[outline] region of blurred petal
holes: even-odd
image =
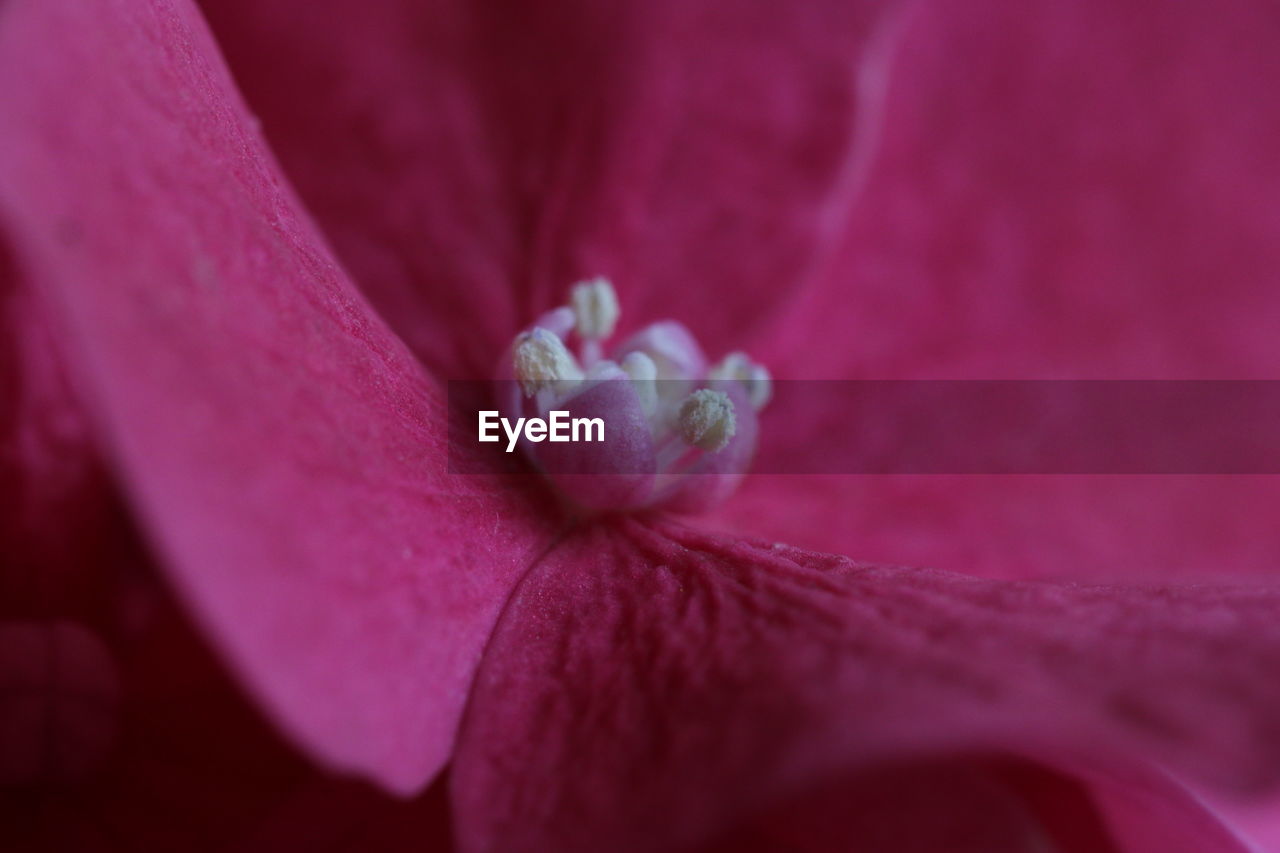
[[[1276,592],[1199,587],[1150,589],[998,583],[931,571],[858,566],[846,560],[623,521],[612,529],[596,526],[564,541],[525,578],[499,624],[475,687],[452,771],[459,838],[468,851],[680,849],[838,777],[883,763],[978,752],[996,752],[1049,761],[1070,755],[1071,771],[1114,767],[1152,757],[1224,786],[1257,788],[1280,780],[1279,693],[1271,675],[1280,661]]]
[[[326,763],[371,775],[398,792],[414,791],[439,769],[446,757],[479,650],[512,580],[546,538],[544,523],[513,489],[445,475],[444,396],[397,340],[372,314],[298,208],[254,131],[197,13],[185,2],[113,0],[74,8],[35,2],[9,3],[0,30],[0,213],[18,265],[35,290],[58,307],[75,371],[143,523],[176,582],[237,670],[291,735]]]
[[[150,588],[141,594],[147,603],[127,621],[102,619],[95,624],[61,621],[48,632],[47,656],[27,653],[21,661],[47,664],[49,682],[41,736],[24,738],[50,759],[92,745],[76,734],[80,727],[110,719],[113,725],[105,751],[74,775],[52,772],[68,766],[48,762],[39,776],[6,780],[0,807],[6,851],[212,850],[223,849],[244,836],[312,773],[301,757],[286,748],[252,711],[168,597]],[[41,622],[0,624],[0,637],[9,665],[19,660],[23,645],[14,642],[16,632],[35,633]],[[0,718],[22,697],[6,680]]]
[[[317,778],[302,786],[259,826],[253,836],[236,847],[237,853],[275,853],[282,850],[316,850],[357,849],[389,853],[419,851],[446,853],[453,850],[447,795],[447,777],[446,773],[411,802],[400,801],[372,788],[346,780]]]
[[[133,542],[126,530],[117,492],[101,462],[92,428],[67,376],[64,355],[46,308],[22,282],[0,235],[0,619],[67,617],[82,619],[96,615],[104,593],[128,567]]]
[[[1247,849],[1215,816],[1177,785],[1155,774],[1086,774],[1087,783],[1037,765],[1005,760],[970,759],[889,765],[824,784],[779,807],[749,818],[725,839],[698,853],[847,853],[905,853],[1027,851],[1062,853],[1244,853]]]
[[[1280,542],[1275,535],[1275,507],[1280,505],[1280,478],[1272,476],[1112,475],[1084,476],[752,475],[745,478],[737,493],[706,522],[726,532],[741,532],[820,551],[850,554],[869,561],[928,566],[987,577],[1015,579],[1071,579],[1104,582],[1191,581],[1273,583],[1280,575]],[[770,425],[780,413],[766,412],[760,435],[768,438]],[[850,429],[859,429],[857,416],[853,416]]]
[[[27,730],[25,744],[53,759],[94,744],[75,737],[78,725],[103,719],[100,710],[118,711],[107,752],[76,774],[46,772],[69,769],[67,764],[45,763],[39,776],[0,782],[0,823],[5,851],[94,851],[187,850],[191,851],[325,849],[326,845],[359,845],[363,849],[448,849],[449,826],[440,783],[412,802],[393,798],[362,782],[333,779],[286,746],[249,704],[176,605],[144,575],[128,595],[116,594],[112,611],[127,618],[102,618],[93,627],[80,622],[58,622],[62,642],[45,646],[56,659],[13,643],[15,632],[31,634],[40,622],[0,623],[0,679],[45,662],[58,687],[41,695],[51,716],[43,719],[36,738]],[[0,741],[15,700],[33,699],[6,680],[0,695]],[[104,706],[102,686],[119,688],[115,707]],[[93,677],[104,664],[116,675],[111,681]],[[99,650],[97,655],[73,654],[87,646]],[[0,765],[8,755],[0,742]]]
[[[725,838],[703,849],[697,853],[844,853],[938,853],[1043,853],[1047,850],[1064,853],[1073,849],[1053,846],[1047,832],[1018,792],[986,767],[947,762],[873,770],[809,792],[782,807],[748,819]],[[1090,853],[1110,853],[1103,834],[1092,839],[1103,843],[1088,849]]]
[[[845,247],[826,275],[757,354],[784,378],[1272,378],[1280,368],[1280,188],[1280,106],[1270,84],[1280,73],[1280,13],[1264,0],[1162,4],[1143,0],[1005,3],[942,1],[916,6],[886,64],[887,88],[863,188],[853,201]],[[1273,508],[1280,499],[1280,479],[1259,477],[835,477],[749,479],[718,523],[807,547],[988,575],[1123,578],[1276,576],[1280,561]],[[761,422],[762,455],[844,440],[842,431],[808,432],[800,424],[823,421],[823,413],[790,411],[775,404]],[[875,412],[858,412],[833,393],[828,414],[850,432],[874,426]]]
[[[886,87],[863,186],[851,203],[843,250],[762,355],[783,378],[1116,378],[1272,378],[1280,365],[1280,167],[1280,107],[1269,84],[1280,72],[1280,12],[1268,0],[1199,0],[1171,5],[1142,0],[1006,3],[941,0],[917,5],[885,63]]]
[[[457,376],[487,374],[494,353],[520,326],[563,298],[570,283],[584,276],[609,275],[622,293],[624,332],[653,319],[697,320],[695,332],[716,356],[740,344],[800,287],[840,231],[838,211],[857,149],[858,76],[867,43],[897,5],[822,1],[785,8],[762,2],[637,2],[601,4],[587,0],[535,5],[493,1],[419,4],[410,0],[219,0],[205,4],[215,30],[276,152],[343,259],[380,310],[430,366]],[[464,322],[471,335],[444,334]]]
[[[1164,774],[1130,772],[1122,774],[1086,773],[1090,797],[1118,850],[1127,853],[1241,853],[1250,849],[1230,821],[1224,822],[1222,814],[1210,808],[1184,786]],[[1061,799],[1055,790],[1042,790],[1039,804],[1041,819],[1069,838],[1074,838],[1078,824],[1074,815],[1064,814],[1060,807]],[[1082,851],[1091,848],[1080,845]]]
[[[1251,845],[1249,849],[1258,853],[1275,853],[1280,850],[1280,811],[1273,802],[1261,801],[1243,803],[1231,798],[1210,795],[1206,798],[1215,808]]]
[[[92,774],[114,746],[118,727],[119,677],[109,651],[97,636],[74,621],[26,621],[0,622],[0,785],[77,781]]]

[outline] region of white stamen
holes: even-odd
[[[700,389],[689,395],[680,406],[678,417],[678,430],[685,442],[706,451],[715,452],[724,448],[736,432],[736,420],[733,403],[725,393],[708,389]]]
[[[599,277],[594,279],[583,281],[573,287],[570,300],[576,319],[576,327],[579,335],[585,341],[597,341],[609,338],[613,334],[620,312],[618,300],[613,287],[607,278]]]
[[[567,383],[575,383],[583,379],[583,373],[575,358],[567,349],[561,339],[553,333],[541,327],[535,327],[517,339],[514,349],[514,372],[526,396],[531,396],[545,389],[552,388],[558,389]]]
[[[589,382],[594,382],[609,379],[617,378],[620,368],[618,364],[611,360],[603,359],[596,362],[589,367],[585,368],[585,379]]]
[[[621,368],[632,380],[644,412],[648,415],[652,415],[656,408],[657,402],[657,390],[655,382],[657,375],[657,369],[655,364],[649,356],[642,352],[634,351],[626,355],[622,361]]]
[[[744,353],[735,351],[729,354],[719,363],[710,369],[707,377],[712,380],[735,380],[741,382],[753,407],[758,411],[768,403],[772,395],[772,384],[770,372],[762,365],[753,361]]]

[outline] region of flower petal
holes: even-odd
[[[725,532],[741,532],[819,551],[855,554],[870,561],[929,566],[979,576],[1012,579],[1068,579],[1098,582],[1273,582],[1280,571],[1280,543],[1274,534],[1274,507],[1280,505],[1280,476],[1125,475],[1055,476],[1040,475],[940,476],[908,475],[751,475],[745,478],[734,498],[716,510],[706,523]],[[766,412],[760,435],[768,441],[771,421],[780,414]],[[849,429],[861,428],[855,416]]]
[[[85,617],[94,611],[103,584],[126,563],[132,540],[125,531],[119,497],[103,465],[89,421],[70,383],[60,343],[45,305],[23,283],[0,235],[0,618]]]
[[[586,0],[540,4],[342,0],[216,0],[207,11],[271,143],[341,256],[376,304],[427,363],[458,378],[484,376],[495,351],[518,327],[563,298],[570,283],[584,276],[609,275],[621,290],[626,330],[648,319],[698,320],[696,332],[716,356],[740,345],[805,279],[825,246],[841,233],[832,207],[842,198],[857,147],[854,132],[858,66],[878,21],[898,4],[827,2],[784,7],[718,1],[597,3]],[[462,337],[444,333],[461,322],[473,333]]]
[[[130,590],[117,589],[102,602],[97,620],[44,624],[36,621],[0,622],[0,766],[9,769],[35,746],[42,751],[37,773],[0,787],[0,839],[6,851],[237,850],[314,849],[336,838],[370,849],[448,849],[448,822],[441,783],[411,802],[393,798],[364,783],[329,776],[283,743],[251,706],[173,600],[156,583],[140,559]],[[21,711],[43,699],[34,739]],[[43,670],[49,677],[38,697],[26,691]],[[29,642],[42,627],[46,634],[42,649],[32,649]],[[106,721],[117,722],[114,732],[100,726]],[[20,736],[18,743],[6,742],[7,733]]]
[[[1019,3],[922,3],[907,21],[886,65],[887,87],[863,190],[850,213],[846,244],[828,273],[759,353],[780,376],[799,378],[1271,378],[1280,366],[1280,147],[1280,105],[1268,86],[1280,73],[1280,18],[1265,0],[1199,1],[1156,8],[1142,0],[1064,4],[1037,0]],[[821,550],[991,575],[1119,578],[1275,575],[1280,558],[1271,509],[1280,497],[1280,479],[1263,477],[748,478],[720,524]],[[840,433],[815,434],[797,425],[823,419],[775,401],[761,424],[762,456],[841,441]],[[874,427],[874,412],[852,411],[833,395],[829,413],[849,431]]]
[[[841,853],[846,850],[861,853],[1032,853],[1050,850],[1064,852],[1074,849],[1056,844],[1020,793],[990,768],[953,762],[882,768],[812,791],[781,808],[751,818],[726,837],[697,853]],[[1090,853],[1111,853],[1102,834]]]
[[[929,763],[889,764],[812,790],[781,807],[750,818],[726,839],[698,853],[773,853],[783,850],[793,853],[919,853],[1018,850],[1065,853],[1244,853],[1247,849],[1215,816],[1178,786],[1153,774],[1085,774],[1088,785],[1040,766],[1021,762],[948,759]]]
[[[1273,285],[1280,252],[1280,113],[1269,82],[1280,74],[1280,20],[1267,0],[1202,0],[1156,7],[1145,0],[1073,3],[942,0],[923,4],[906,20],[886,66],[886,89],[864,186],[850,209],[843,247],[828,272],[762,353],[777,376],[803,378],[1272,378],[1280,365],[1280,291]]]
[[[1152,758],[1222,785],[1254,788],[1280,781],[1280,692],[1271,675],[1280,663],[1280,631],[1273,620],[1280,592],[1193,587],[1145,589],[998,583],[931,571],[869,567],[800,551],[622,522],[615,528],[593,526],[566,540],[526,577],[499,624],[478,677],[452,769],[459,836],[466,850],[680,849],[836,776],[890,762],[988,751],[1050,761],[1065,754],[1076,767],[1113,767]]]
[[[79,384],[143,522],[175,581],[239,672],[293,737],[330,765],[364,772],[401,793],[420,787],[445,761],[478,653],[511,582],[549,534],[516,490],[445,474],[444,395],[363,302],[286,189],[235,93],[197,12],[184,0],[116,0],[74,8],[38,3],[9,4],[0,33],[0,214],[20,268],[42,298],[57,306]]]

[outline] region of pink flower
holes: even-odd
[[[603,273],[618,282],[629,335],[643,319],[679,319],[716,355],[744,348],[784,378],[1020,377],[1267,378],[1276,372],[1280,245],[1280,113],[1270,95],[1280,23],[1269,3],[1021,3],[559,3],[534,10],[519,4],[225,0],[206,4],[218,43],[188,0],[11,1],[0,8],[0,223],[5,331],[0,614],[0,764],[4,825],[17,844],[68,849],[422,847],[448,828],[462,851],[881,849],[1239,850],[1241,844],[1196,791],[1263,792],[1280,776],[1280,659],[1273,478],[877,478],[757,476],[706,518],[624,514],[571,524],[541,481],[448,474],[445,379],[485,376],[515,334],[562,300],[569,282]],[[784,455],[840,435],[803,434],[812,412],[762,413],[760,452]],[[156,580],[160,575],[247,694],[318,771],[261,729]],[[877,567],[803,548],[950,570]]]

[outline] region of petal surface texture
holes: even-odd
[[[876,126],[859,191],[850,197],[841,247],[826,270],[752,352],[786,379],[1274,379],[1280,371],[1280,146],[1280,106],[1269,85],[1280,75],[1280,17],[1273,3],[1250,0],[1155,5],[1148,2],[944,2],[917,5],[887,51],[876,110],[861,115]],[[1273,577],[1280,565],[1273,510],[1280,498],[1280,479],[1273,477],[1019,477],[752,477],[723,509],[717,523],[811,548],[995,576],[1089,577],[1099,579]],[[852,410],[842,392],[810,393],[792,409],[780,395],[761,419],[761,464],[783,471],[791,454],[814,454],[878,427],[876,412]]]
[[[840,558],[627,521],[612,530],[599,525],[568,538],[530,572],[505,613],[480,672],[452,771],[460,840],[467,851],[684,849],[768,806],[884,762],[988,752],[1098,772],[1151,757],[1223,787],[1250,788],[1273,784],[1280,772],[1279,691],[1269,674],[1280,664],[1280,631],[1274,622],[1277,593],[1204,587],[1149,589],[996,582],[940,572],[865,566]],[[1142,812],[1120,814],[1120,832]],[[1140,787],[1119,787],[1137,799]]]
[[[409,344],[430,366],[457,374],[487,376],[495,345],[562,299],[568,282],[607,274],[619,288],[624,336],[649,319],[697,320],[697,336],[718,357],[767,324],[840,233],[833,206],[843,196],[854,155],[859,60],[877,21],[898,4],[811,2],[794,14],[767,3],[666,0],[602,4],[586,0],[540,4],[460,1],[425,5],[409,0],[220,0],[206,4],[211,22],[275,150],[345,263]],[[466,318],[471,336],[446,335],[440,317]]]
[[[207,9],[271,141],[341,256],[416,352],[448,370],[483,373],[495,344],[560,298],[564,281],[604,271],[617,277],[629,318],[668,315],[691,324],[714,352],[746,346],[781,378],[1270,378],[1280,364],[1280,295],[1270,273],[1280,265],[1280,110],[1268,87],[1278,72],[1276,7],[1265,0],[1198,1],[1157,8],[1145,0],[1050,2],[809,3],[785,9],[709,3],[522,6],[500,3],[422,6],[397,0],[366,3],[226,0]],[[1274,478],[1043,478],[750,478],[716,523],[823,550],[992,575],[1106,578],[1273,575],[1280,558],[1266,508],[1280,498]],[[762,459],[841,440],[839,431],[802,431],[815,417],[774,405],[762,425]],[[439,331],[440,316],[465,317],[476,334],[463,340]],[[829,408],[845,429],[861,429],[861,418],[833,393]],[[429,270],[467,287],[420,288]]]
[[[446,760],[474,665],[507,589],[548,534],[517,489],[445,474],[444,393],[363,301],[287,188],[238,96],[197,11],[187,2],[113,0],[71,7],[19,0],[0,11],[0,216],[19,269],[60,314],[76,377],[145,528],[175,582],[217,644],[287,732],[329,765],[361,772],[402,793],[419,789]]]

